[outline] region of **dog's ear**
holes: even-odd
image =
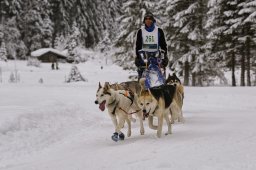
[[[173,77],[177,79],[178,79],[177,75],[174,73],[173,72]]]
[[[105,82],[104,87],[104,89],[107,89],[105,90],[110,89],[110,83],[109,82]]]
[[[98,89],[102,88],[101,83],[99,81],[99,85]]]

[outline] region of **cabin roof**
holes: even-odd
[[[31,52],[31,56],[34,57],[39,57],[49,52],[51,52],[61,56],[65,58],[67,58],[66,54],[65,53],[60,51],[56,49],[50,48],[42,48],[40,49],[39,49],[35,51]]]

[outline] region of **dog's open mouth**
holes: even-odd
[[[143,111],[143,115],[144,119],[147,118],[148,118],[149,114],[151,109],[147,112],[145,111],[147,110]]]
[[[102,111],[106,110],[105,109],[105,105],[106,101],[105,99],[103,102],[99,104],[99,109]]]

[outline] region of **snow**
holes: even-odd
[[[95,103],[95,95],[99,81],[103,83],[104,81],[117,82],[127,81],[130,74],[135,74],[124,70],[114,65],[105,65],[101,68],[103,61],[95,60],[76,65],[82,74],[89,82],[64,83],[65,78],[71,70],[72,64],[59,63],[60,70],[51,70],[51,65],[43,62],[40,68],[26,66],[26,61],[10,61],[6,63],[0,62],[0,66],[3,72],[2,77],[3,81],[0,86],[0,170],[69,170],[136,169],[214,170],[252,170],[256,168],[256,126],[255,122],[256,116],[255,111],[256,91],[255,87],[185,87],[185,98],[183,111],[186,123],[174,123],[173,128],[173,134],[156,138],[156,131],[149,129],[147,122],[144,122],[145,128],[145,135],[141,136],[139,132],[139,125],[138,121],[132,124],[132,136],[120,142],[115,142],[110,139],[114,130],[111,120],[106,111],[101,112]],[[7,79],[16,66],[21,79],[20,83],[9,83]],[[38,82],[41,77],[44,81],[43,85]],[[127,126],[122,131],[126,134]],[[163,131],[167,130],[166,123]]]

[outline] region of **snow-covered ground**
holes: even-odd
[[[2,70],[2,83],[0,83],[0,170],[68,170],[139,169],[208,170],[256,170],[256,103],[256,87],[206,87],[202,88],[196,87],[185,87],[184,115],[185,124],[177,123],[173,125],[173,134],[168,136],[156,137],[156,132],[148,128],[145,121],[145,135],[141,136],[139,132],[139,125],[138,121],[132,124],[132,136],[120,142],[113,142],[110,137],[114,131],[113,125],[106,111],[102,113],[94,103],[98,82],[110,81],[117,82],[127,81],[130,73],[114,65],[101,67],[99,62],[91,61],[77,66],[88,82],[69,83],[63,83],[71,68],[70,64],[59,64],[60,70],[51,70],[51,64],[42,64],[40,68],[27,67],[25,61],[16,61],[16,67],[20,76],[20,83],[9,83],[10,72],[14,71],[15,65],[14,60],[7,63],[0,63]],[[42,77],[44,84],[38,83]],[[166,123],[163,130],[167,130]],[[126,126],[123,131],[126,135]]]

